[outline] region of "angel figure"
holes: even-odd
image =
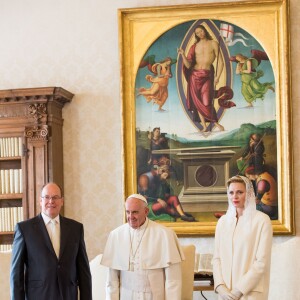
[[[143,95],[147,102],[153,101],[153,103],[158,105],[158,110],[163,111],[164,109],[162,108],[166,101],[168,97],[168,84],[169,80],[172,76],[171,65],[177,62],[177,60],[167,57],[159,63],[155,63],[155,55],[150,55],[144,59],[141,63],[139,67],[142,68],[148,65],[148,69],[156,76],[146,75],[146,80],[153,84],[148,88],[142,87],[138,89],[138,96]]]
[[[237,62],[236,70],[236,74],[241,75],[241,83],[242,81],[241,91],[244,98],[248,104],[248,107],[253,107],[252,102],[258,99],[262,99],[263,101],[265,95],[268,90],[275,91],[274,87],[272,82],[261,83],[258,79],[262,77],[265,73],[261,70],[256,70],[262,60],[268,60],[266,53],[258,50],[251,50],[252,56],[253,57],[249,58],[239,53],[235,57],[231,57],[231,61]]]

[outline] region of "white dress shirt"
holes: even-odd
[[[59,256],[60,242],[60,220],[59,215],[52,219],[48,216],[42,212],[41,214],[47,230],[51,241],[54,249],[57,255],[57,257]],[[57,242],[58,244],[57,245],[53,244],[54,239],[53,235],[52,226],[53,226],[51,222],[54,220],[56,223],[56,238],[58,242]]]

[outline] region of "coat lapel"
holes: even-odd
[[[60,253],[59,257],[62,257],[63,253],[64,250],[67,243],[67,237],[68,239],[70,229],[68,225],[67,227],[66,220],[64,217],[60,216]]]

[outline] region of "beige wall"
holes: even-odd
[[[118,29],[117,18],[117,9],[125,7],[184,4],[185,0],[176,1],[138,0],[109,1],[105,0],[2,0],[0,12],[0,89],[52,86],[61,86],[75,94],[73,102],[64,108],[64,158],[65,180],[65,214],[84,223],[87,247],[90,260],[102,251],[109,231],[123,222],[121,131],[121,121],[119,87]],[[274,237],[270,300],[299,299],[297,280],[300,269],[299,246],[299,222],[296,227],[298,234],[294,237]],[[300,44],[299,39],[300,15],[297,0],[291,0],[292,72],[293,87],[292,92],[294,143],[295,149],[299,149],[300,139],[298,128],[300,121],[299,102],[300,90],[299,86],[300,76]],[[195,238],[191,239],[181,239],[182,243],[192,242],[196,244],[198,251],[213,251],[213,238]],[[296,220],[300,218],[299,199],[300,178],[296,175],[294,188],[296,209],[295,210]],[[294,165],[295,174],[300,173],[300,163],[296,155]],[[208,293],[209,299],[215,299],[214,293]],[[188,1],[188,3],[200,3],[204,1]]]

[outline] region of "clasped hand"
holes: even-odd
[[[241,298],[243,294],[238,290],[237,289],[233,289],[231,292],[225,285],[221,284],[223,285],[219,285],[217,289],[218,294],[220,295],[223,300],[237,300]]]

